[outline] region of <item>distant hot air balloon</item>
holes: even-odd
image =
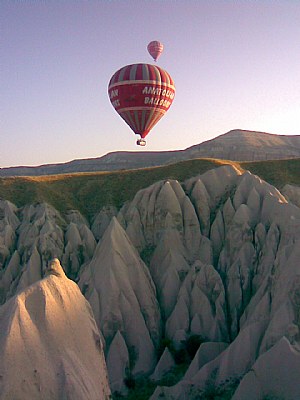
[[[112,77],[108,86],[108,95],[113,106],[118,113],[136,134],[140,135],[141,139],[137,141],[137,145],[145,146],[146,143],[144,139],[150,131],[166,112],[172,104],[175,94],[175,88],[173,80],[167,72],[158,66],[140,63],[125,66],[117,71]]]
[[[158,61],[157,60],[160,56],[163,51],[163,45],[161,42],[157,41],[151,41],[148,45],[147,47],[149,54],[153,57],[154,61]]]

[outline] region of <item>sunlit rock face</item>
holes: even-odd
[[[297,367],[296,348],[300,345],[299,290],[300,209],[289,201],[274,187],[248,172],[242,173],[231,166],[224,166],[180,183],[174,180],[161,181],[137,192],[135,197],[118,211],[109,205],[100,210],[90,224],[75,210],[63,216],[47,204],[28,206],[19,210],[9,202],[0,202],[0,291],[2,303],[43,277],[49,257],[59,257],[67,275],[77,281],[82,292],[91,305],[99,329],[103,338],[111,387],[114,392],[127,394],[126,379],[143,375],[157,377],[171,365],[170,353],[158,360],[162,343],[169,343],[172,349],[180,351],[185,349],[190,338],[197,337],[202,343],[183,379],[173,388],[158,388],[152,398],[158,398],[163,393],[177,400],[204,394],[208,384],[218,387],[234,381],[241,396],[247,395],[251,381],[261,399],[272,394],[282,397],[282,393],[297,393],[277,363],[273,363],[269,370],[283,381],[280,391],[275,384],[268,385],[262,375],[262,366],[268,365],[276,354],[286,354],[287,363]],[[256,377],[248,372],[255,367]]]
[[[110,398],[110,393],[105,362],[99,332],[89,304],[81,293],[77,285],[66,277],[58,260],[54,260],[46,272],[46,277],[23,290],[0,307],[0,323],[1,327],[0,340],[0,396],[2,400],[35,399],[55,400],[60,399],[73,399],[78,400],[87,399],[94,400]]]

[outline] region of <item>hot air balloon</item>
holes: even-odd
[[[147,48],[149,53],[153,58],[156,63],[157,60],[160,56],[163,50],[163,45],[161,42],[157,41],[152,41],[148,44]]]
[[[150,131],[166,112],[172,104],[175,94],[175,88],[173,80],[167,72],[161,68],[155,65],[139,63],[125,66],[118,70],[112,77],[108,86],[108,95],[113,106],[117,112],[130,127],[136,135],[140,135],[140,139],[137,142],[138,145],[145,146],[146,142],[144,139]]]

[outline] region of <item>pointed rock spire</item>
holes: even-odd
[[[100,315],[95,317],[100,321],[100,328],[107,343],[110,344],[118,330],[122,333],[128,349],[132,349],[130,356],[134,374],[146,373],[152,370],[155,364],[155,348],[158,344],[160,336],[160,314],[156,296],[155,286],[148,270],[123,229],[115,217],[114,217],[97,246],[93,257],[79,283],[80,287],[87,285],[88,289],[86,295],[88,299],[94,288],[98,292],[99,305],[95,304],[96,298],[94,294],[92,305],[95,313],[99,310]]]
[[[5,400],[14,399],[36,399],[52,400],[66,398],[71,398],[75,400],[88,399],[110,399],[110,393],[105,362],[99,333],[89,305],[82,295],[77,285],[65,277],[59,261],[55,260],[51,265],[51,274],[45,278],[27,288],[9,300],[0,309],[0,323],[1,327],[0,340],[0,377],[0,387],[1,399]]]

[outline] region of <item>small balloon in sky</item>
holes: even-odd
[[[145,138],[150,131],[169,109],[173,101],[175,94],[175,86],[173,80],[168,72],[155,65],[140,63],[125,66],[118,70],[111,78],[108,87],[108,94],[111,102],[116,111],[121,117],[140,138],[137,141],[137,145],[146,146]]]
[[[149,53],[153,58],[156,63],[157,60],[160,56],[163,51],[163,49],[164,47],[162,43],[158,41],[152,41],[148,44],[147,48]]]

